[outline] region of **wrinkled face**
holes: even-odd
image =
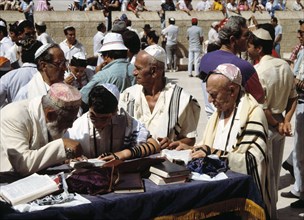
[[[71,44],[74,44],[76,40],[76,31],[72,30],[68,30],[66,36],[67,41]]]
[[[241,30],[242,30],[242,34],[241,34],[240,38],[236,39],[236,51],[239,52],[245,52],[247,49],[247,42],[250,32],[250,31],[247,26],[246,27],[242,27]]]
[[[52,139],[55,140],[61,138],[62,138],[63,134],[66,132],[68,128],[71,128],[73,123],[77,117],[77,113],[78,115],[79,108],[74,108],[76,109],[71,109],[67,111],[61,111],[57,113],[57,115],[56,120],[51,121],[47,121],[46,125],[50,135],[51,135]]]
[[[224,84],[224,80],[226,80],[221,77],[226,77],[219,74],[211,74],[208,78],[206,86],[207,91],[209,95],[208,96],[208,100],[209,102],[214,104],[214,105],[219,111],[224,112],[234,106],[234,99],[231,98],[231,92]]]
[[[63,51],[59,48],[51,48],[49,52],[53,55],[53,61],[51,62],[46,62],[45,69],[44,67],[44,71],[48,79],[50,85],[55,83],[62,82],[64,79],[64,74],[66,70],[66,60]]]
[[[117,113],[100,114],[96,113],[93,109],[92,106],[89,110],[89,116],[91,120],[92,123],[96,129],[101,130],[111,123],[111,121],[112,117]]]
[[[137,83],[144,86],[142,87],[144,87],[147,85],[151,85],[153,79],[152,75],[155,67],[152,67],[150,63],[149,62],[149,56],[146,52],[142,51],[140,51],[137,56],[135,63],[135,68],[133,74],[136,78]]]

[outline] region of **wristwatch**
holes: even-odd
[[[66,149],[65,147],[66,157],[68,159],[72,159],[76,157],[75,153],[76,152],[71,149],[72,148],[67,147]]]

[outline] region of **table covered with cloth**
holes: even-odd
[[[253,219],[266,219],[263,202],[251,176],[241,174],[230,171],[227,172],[228,179],[216,181],[194,181],[178,184],[171,184],[158,186],[148,179],[144,179],[145,193],[136,193],[120,194],[110,193],[96,196],[82,195],[91,201],[91,203],[72,207],[49,208],[42,211],[38,211],[22,213],[15,211],[1,209],[0,219],[133,219],[198,219],[202,219],[210,217],[218,216],[225,213],[237,212]]]

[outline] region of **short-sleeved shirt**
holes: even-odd
[[[240,58],[233,54],[233,53],[221,50],[218,50],[205,54],[201,60],[200,64],[200,68],[199,71],[207,74],[211,71],[215,70],[218,65],[226,63],[230,63],[235,65],[240,69],[242,76],[242,85],[248,93],[249,93],[257,100],[261,100],[264,96],[263,88],[262,87],[255,69],[250,63]]]
[[[288,101],[288,99],[297,97],[297,95],[294,84],[294,78],[293,73],[288,63],[281,59],[273,57],[269,55],[264,55],[261,59],[259,63],[255,65],[256,70],[258,74],[260,81],[265,91],[266,98],[266,102],[264,106],[270,109],[273,114],[279,114],[285,111]]]
[[[176,45],[177,43],[178,33],[179,31],[179,27],[175,25],[170,24],[170,25],[161,31],[161,34],[166,36],[167,37],[167,41],[166,45]]]
[[[202,28],[197,26],[198,25],[192,25],[191,27],[187,29],[187,36],[189,39],[189,50],[201,51],[202,50],[202,46],[200,40],[201,37],[203,37],[203,32]]]

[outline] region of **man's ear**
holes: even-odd
[[[55,110],[54,110],[50,108],[46,108],[44,111],[46,120],[48,122],[52,122],[56,120],[58,116]]]

